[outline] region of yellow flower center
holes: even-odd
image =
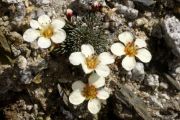
[[[51,38],[54,33],[53,27],[50,25],[48,25],[48,26],[44,28],[41,32],[42,36],[46,38]]]
[[[133,56],[135,56],[137,53],[137,46],[135,46],[133,42],[131,43],[129,42],[125,47],[124,52],[125,50],[126,55]]]
[[[88,68],[91,69],[95,69],[99,63],[98,57],[93,55],[94,56],[90,56],[86,58],[85,62]]]
[[[97,94],[97,90],[95,86],[93,85],[91,85],[87,84],[84,88],[83,92],[83,96],[87,98],[85,99],[89,99],[87,100],[92,99],[96,98]]]

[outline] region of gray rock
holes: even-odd
[[[16,3],[24,1],[22,0],[2,0],[3,2],[10,3]]]
[[[160,82],[159,86],[164,89],[167,89],[168,88],[168,84],[164,82]]]
[[[134,80],[138,80],[139,81],[143,80],[145,76],[144,65],[142,63],[138,62],[137,63],[135,67],[132,71],[132,79]]]
[[[180,82],[180,59],[176,59],[174,60],[168,63],[170,64],[167,66],[169,66],[170,74],[176,81]]]
[[[49,4],[50,2],[50,0],[33,0],[35,3],[40,5],[45,4]]]
[[[152,88],[156,87],[155,88],[159,87],[159,76],[155,74],[151,74],[147,76],[145,80],[145,83],[149,86],[154,87]]]
[[[128,107],[132,108],[136,109],[135,110],[141,117],[142,118],[145,120],[150,120],[152,119],[150,115],[147,111],[147,107],[145,103],[137,96],[125,86],[121,85],[120,84],[120,88],[119,86],[118,88],[115,92],[115,97],[117,101],[116,102],[118,103],[115,103],[119,106],[118,102],[121,102]]]
[[[26,70],[24,71],[20,71],[21,77],[21,79],[20,79],[23,84],[30,84],[33,78],[32,73],[30,70]]]
[[[165,40],[169,46],[170,47],[172,48],[172,51],[176,57],[177,56],[179,59],[180,57],[180,22],[175,16],[171,17],[167,16],[163,22],[162,26],[164,30],[165,34]]]
[[[132,0],[135,2],[139,2],[146,6],[148,6],[152,5],[156,3],[156,1],[152,0]]]
[[[152,101],[153,102],[158,106],[162,108],[163,108],[163,106],[157,95],[153,96],[150,97]]]
[[[137,18],[139,11],[135,9],[129,7],[119,4],[115,4],[116,9],[117,7],[117,12],[119,13],[124,14],[124,16],[130,19],[134,19]]]

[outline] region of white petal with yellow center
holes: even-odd
[[[54,28],[59,30],[60,29],[64,27],[65,25],[65,20],[63,18],[60,18],[52,20],[52,23],[51,23]]]
[[[66,37],[66,32],[62,29],[57,31],[56,31],[51,38],[54,43],[60,43],[64,41]]]
[[[132,33],[130,32],[126,32],[128,31],[124,32],[120,34],[119,33],[118,39],[123,43],[126,45],[128,43],[133,41],[134,37]]]
[[[77,90],[74,91],[70,94],[69,99],[70,103],[72,103],[74,105],[78,105],[82,103],[86,98],[83,96],[81,91],[77,89]]]
[[[100,90],[98,90],[97,96],[99,99],[106,100],[108,98],[109,98],[110,93],[106,90],[104,88]]]
[[[50,17],[46,15],[42,15],[38,18],[38,23],[39,21],[40,25],[44,25],[42,26],[47,25],[51,22],[51,21]]]
[[[92,114],[96,114],[100,111],[101,107],[101,104],[99,100],[97,99],[91,99],[93,100],[89,100],[88,103],[88,109]]]
[[[79,89],[81,91],[84,89],[85,85],[82,81],[75,81],[72,85],[72,89],[75,90]]]
[[[152,55],[151,54],[147,49],[143,48],[144,49],[139,49],[137,52],[136,58],[137,56],[142,62],[146,63],[150,62],[151,58],[152,60]]]
[[[90,75],[88,81],[88,83],[93,85],[97,88],[103,87],[105,84],[105,78],[98,75],[99,74],[94,73]]]
[[[71,53],[71,55],[69,56],[69,60],[71,64],[76,65],[80,65],[83,61],[84,63],[85,58],[81,52],[75,52]]]
[[[86,64],[85,62],[85,61],[81,63],[83,64],[81,64],[84,72],[87,74],[92,72],[93,71],[95,70],[93,69],[89,69]]]
[[[140,39],[136,39],[134,43],[138,48],[148,47],[147,46],[147,45],[145,41],[146,40]]]
[[[95,70],[98,75],[103,77],[107,77],[110,73],[110,70],[108,66],[107,65],[99,64],[96,68]]]
[[[33,29],[37,29],[40,28],[40,25],[38,21],[34,20],[30,20],[30,25]]]
[[[81,47],[81,51],[85,56],[86,57],[93,55],[95,52],[93,46],[92,46],[89,44],[83,44]]]
[[[51,42],[50,39],[44,37],[40,37],[38,40],[38,42],[37,42],[39,47],[42,48],[47,48],[51,46]]]
[[[128,71],[132,70],[135,66],[136,64],[136,62],[135,57],[126,56],[122,61],[122,67]]]
[[[32,42],[37,39],[40,35],[40,32],[34,29],[28,29],[24,32],[23,37],[23,39],[28,42]]]
[[[114,58],[111,54],[107,52],[104,52],[100,54],[99,57],[98,57],[102,65],[103,63],[104,65],[114,63]]]
[[[125,48],[123,44],[119,43],[114,43],[111,47],[111,52],[117,56],[121,56],[125,54],[124,50]]]

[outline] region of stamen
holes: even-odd
[[[124,52],[125,50],[126,55],[133,56],[135,56],[137,53],[137,46],[135,46],[133,42],[131,43],[130,41],[125,47]]]
[[[85,99],[92,99],[96,98],[97,94],[97,90],[95,86],[93,85],[91,85],[87,84],[84,88],[83,92],[83,96],[87,98]]]
[[[89,56],[91,57],[87,57],[85,62],[88,68],[91,69],[95,69],[99,63],[98,57],[96,56]]]
[[[41,31],[42,36],[46,38],[51,38],[54,33],[53,28],[53,27],[49,25]]]

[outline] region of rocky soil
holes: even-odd
[[[176,120],[180,120],[180,31],[180,0],[98,0],[99,6],[94,5],[95,0],[2,0],[0,3],[0,89],[0,120],[97,120]],[[108,46],[117,40],[117,35],[123,31],[130,31],[138,37],[147,39],[148,48],[152,55],[152,59],[150,63],[144,64],[139,61],[134,69],[128,72],[121,67],[121,58],[116,58],[115,64],[110,65],[111,73],[106,79],[107,87],[111,88],[111,96],[105,103],[99,114],[93,115],[87,111],[87,102],[76,107],[69,103],[68,98],[71,91],[71,86],[72,82],[78,80],[82,80],[86,78],[81,67],[72,66],[69,62],[68,56],[72,51],[77,50],[81,43],[75,42],[79,40],[77,34],[70,34],[70,29],[75,31],[75,28],[79,29],[84,35],[89,29],[82,31],[83,23],[88,24],[88,22],[93,22],[94,28],[88,35],[101,34],[103,39],[107,40],[107,46],[96,48],[100,51],[109,50]],[[54,18],[63,17],[67,23],[65,27],[66,33],[71,37],[67,37],[67,41],[63,44],[56,46],[53,50],[39,49],[36,43],[31,44],[24,41],[22,36],[25,30],[29,28],[29,19],[37,19],[41,14],[46,14]],[[94,21],[83,20],[89,13],[93,13],[93,17],[90,16]],[[88,38],[90,43],[100,38],[95,37]],[[68,16],[67,9],[73,10],[73,16]],[[93,43],[98,46],[102,44]]]

